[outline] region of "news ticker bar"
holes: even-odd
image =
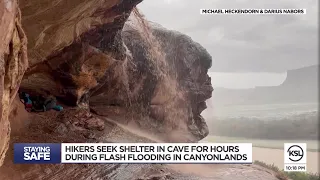
[[[252,143],[59,143],[16,143],[14,146],[14,163],[19,164],[49,164],[72,163],[154,163],[160,163],[164,164],[177,163],[197,163],[220,164],[232,163],[251,164],[252,162]]]

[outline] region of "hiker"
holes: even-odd
[[[28,112],[31,111],[32,107],[32,102],[30,98],[29,94],[22,92],[23,93],[19,93],[19,97],[21,102],[24,103],[25,107],[25,108]],[[21,101],[22,100],[24,101]]]
[[[63,109],[63,107],[59,105],[55,104],[57,103],[57,101],[55,97],[50,95],[45,98],[42,96],[31,96],[28,94],[24,92],[23,92],[18,95],[20,95],[20,99],[23,100],[24,106],[25,104],[25,109],[29,112],[44,112],[53,109],[57,111],[62,111]]]

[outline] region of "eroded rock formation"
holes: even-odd
[[[137,14],[126,23],[123,31],[124,41],[132,55],[133,63],[137,68],[139,73],[144,72],[143,69],[148,69],[140,76],[130,75],[131,79],[129,82],[140,82],[146,86],[140,89],[137,94],[143,94],[146,99],[145,104],[145,109],[148,109],[151,117],[157,121],[162,122],[160,126],[165,126],[167,133],[171,131],[177,131],[186,137],[185,140],[199,140],[208,135],[208,129],[206,123],[200,114],[206,107],[205,100],[211,97],[213,89],[211,85],[211,78],[206,74],[211,65],[211,57],[204,48],[189,37],[178,32],[166,29],[154,23],[145,26],[146,22],[140,22],[144,20]],[[190,132],[194,138],[188,139],[188,133],[185,132]],[[150,89],[150,94],[146,94],[145,89]],[[136,83],[130,85],[135,88]]]
[[[204,48],[189,37],[178,32],[168,30],[158,25],[146,21],[134,7],[142,0],[121,1],[117,0],[63,1],[35,0],[19,0],[19,9],[15,1],[1,1],[0,11],[2,16],[0,36],[3,41],[0,47],[1,63],[1,105],[0,124],[2,129],[1,134],[0,156],[3,157],[7,149],[10,131],[9,123],[7,119],[12,101],[15,97],[18,89],[32,93],[49,93],[57,96],[60,101],[67,105],[94,111],[98,114],[107,116],[111,114],[104,114],[106,109],[116,109],[126,114],[134,114],[135,118],[123,122],[135,121],[142,129],[160,134],[166,134],[165,141],[197,141],[205,137],[208,133],[208,128],[200,113],[206,108],[205,100],[211,97],[212,89],[210,77],[206,74],[211,65],[211,57]],[[101,130],[103,126],[99,120],[93,118],[83,122],[83,126]],[[26,37],[28,37],[28,51],[26,51]],[[104,113],[99,112],[100,107],[104,108]],[[20,7],[22,14],[22,20],[19,12]]]
[[[82,105],[87,106],[87,100],[88,92],[97,86],[104,78],[106,72],[115,61],[124,61],[122,42],[120,34],[124,24],[134,6],[142,0],[121,1],[117,0],[63,1],[54,2],[47,0],[40,3],[29,1],[23,1],[19,3],[22,10],[23,16],[22,22],[25,27],[26,33],[30,40],[28,44],[28,52],[30,64],[30,68],[27,73],[21,87],[24,89],[40,91],[47,91],[59,97],[67,103],[71,105]]]
[[[24,73],[28,65],[26,46],[27,41],[23,30],[21,26],[21,15],[20,11],[17,7],[16,1],[12,0],[0,1],[0,4],[0,71],[0,137],[0,166],[2,165],[6,152],[8,148],[8,143],[10,135],[10,124],[8,118],[11,109],[11,105],[15,97],[17,92]]]
[[[5,152],[16,142],[55,142],[148,142],[173,141],[177,142],[198,141],[208,134],[208,127],[200,114],[206,107],[205,100],[211,97],[212,89],[210,77],[206,74],[211,65],[211,57],[204,48],[189,37],[178,32],[168,30],[156,24],[147,22],[134,7],[143,0],[18,0],[2,0],[0,4],[0,161],[0,179],[18,180],[23,179],[75,179],[79,180],[96,179],[229,179],[276,179],[271,173],[267,173],[255,166],[222,166],[213,172],[214,166],[171,167],[166,165],[136,164],[101,164],[83,165],[79,164],[45,165],[36,165],[21,166],[13,163],[13,151]],[[56,96],[66,107],[63,112],[50,111],[42,113],[26,113],[16,94],[19,89],[31,93],[50,93]],[[10,122],[13,130],[10,141]],[[180,172],[181,167],[188,170]],[[89,109],[96,114],[90,114]],[[195,172],[187,171],[191,169]]]
[[[69,45],[62,49],[52,49],[50,55],[40,61],[32,55],[33,51],[29,52],[31,60],[31,67],[26,74],[21,86],[22,89],[49,92],[55,95],[68,105],[89,108],[89,101],[91,107],[106,106],[118,107],[128,113],[133,111],[137,114],[148,117],[150,121],[143,123],[141,118],[139,124],[143,124],[143,128],[160,133],[177,132],[182,133],[178,141],[198,141],[208,134],[208,127],[200,114],[206,107],[205,100],[211,97],[212,89],[210,77],[206,74],[211,65],[211,57],[203,47],[192,41],[190,37],[177,32],[171,31],[145,21],[137,10],[133,12],[130,20],[125,23],[134,4],[126,5],[127,9],[120,6],[107,11],[112,14],[116,14],[118,7],[125,11],[121,17],[116,19],[111,23],[104,23],[82,33]],[[44,45],[38,45],[47,47],[45,41],[41,41]],[[35,49],[32,45],[28,49]]]

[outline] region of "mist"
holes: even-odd
[[[268,73],[248,73],[240,75],[222,74],[217,75],[212,73],[212,82],[215,88],[212,98],[207,101],[207,109],[202,113],[208,124],[211,134],[236,137],[276,139],[296,138],[309,140],[312,139],[316,140],[318,136],[317,126],[318,122],[318,77],[319,65],[315,65],[292,70],[282,74]],[[305,127],[301,130],[301,126]]]
[[[214,89],[212,97],[206,101],[207,107],[201,114],[205,119],[209,129],[209,134],[204,141],[213,142],[244,142],[253,143],[255,159],[283,168],[283,142],[307,142],[308,150],[319,151],[318,144],[318,81],[318,8],[318,1],[314,0],[299,1],[295,0],[267,1],[245,0],[229,2],[221,0],[205,0],[201,1],[183,0],[161,0],[153,1],[149,0],[140,4],[141,11],[152,21],[160,23],[168,28],[182,32],[205,47],[212,57],[212,66],[208,72]],[[212,15],[204,16],[199,14],[199,8],[225,9],[254,8],[271,9],[294,8],[307,8],[307,13],[303,15],[226,15]],[[308,171],[318,172],[318,151],[315,155],[308,152]],[[171,19],[178,19],[177,23]]]
[[[264,72],[258,73],[248,72],[244,73],[240,73],[220,72],[210,72],[208,73],[211,78],[213,87],[216,88],[240,89],[243,89],[254,88],[258,86],[277,86],[282,84],[285,80],[287,76],[287,72],[277,73]]]

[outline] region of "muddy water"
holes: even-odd
[[[281,169],[283,169],[284,165],[283,163],[284,161],[284,153],[282,149],[275,149],[265,148],[253,147],[253,160],[257,160],[262,161],[268,164],[273,164],[280,168]],[[307,171],[309,172],[318,173],[319,171],[319,152],[312,152],[308,151],[307,154]]]

